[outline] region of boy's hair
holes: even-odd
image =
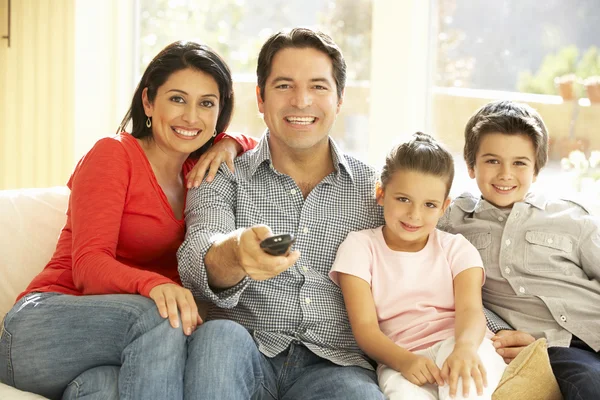
[[[454,176],[454,164],[452,155],[430,135],[420,132],[416,132],[411,140],[396,146],[391,151],[386,158],[386,161],[381,173],[381,184],[383,189],[387,185],[393,174],[400,170],[413,171],[436,176],[445,179],[447,188],[445,196],[446,198],[450,191]]]
[[[528,105],[509,101],[495,101],[487,104],[480,108],[468,121],[465,128],[465,142],[463,155],[467,165],[471,169],[475,167],[476,155],[483,137],[489,133],[498,133],[510,135],[522,134],[531,139],[535,150],[535,175],[545,166],[548,159],[548,134],[545,124],[537,111]]]

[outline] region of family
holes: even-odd
[[[465,128],[464,160],[482,195],[449,196],[454,176],[454,159],[441,143],[421,131],[391,150],[381,172],[344,153],[329,134],[343,103],[347,68],[340,49],[328,35],[308,29],[298,28],[270,36],[258,56],[256,99],[267,128],[260,140],[226,132],[234,110],[233,83],[228,65],[209,47],[191,42],[174,42],[159,53],[147,66],[116,136],[101,139],[78,163],[68,183],[71,192],[66,221],[52,259],[16,301],[2,323],[0,345],[0,382],[54,399],[357,399],[490,399],[508,363],[537,338],[546,337],[552,369],[565,399],[600,399],[600,221],[575,202],[544,197],[529,190],[548,158],[548,132],[538,112],[526,105],[508,101],[491,102],[473,113]],[[285,255],[269,255],[260,246],[261,240],[282,232],[294,235],[295,243]],[[196,299],[210,303],[206,322],[201,318]]]

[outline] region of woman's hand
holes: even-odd
[[[449,393],[451,397],[456,397],[458,378],[462,378],[463,396],[468,398],[471,376],[475,383],[476,389],[479,396],[483,395],[483,388],[487,386],[487,377],[485,369],[478,356],[476,347],[469,345],[463,345],[457,344],[452,352],[445,361],[442,367],[441,375],[444,380],[449,383],[450,387]]]
[[[416,385],[421,386],[428,383],[443,386],[444,381],[441,375],[440,370],[433,360],[423,356],[412,354],[408,359],[400,364],[398,370],[405,379]]]
[[[190,335],[202,321],[195,301],[190,291],[178,285],[169,283],[158,285],[151,289],[148,296],[155,301],[160,315],[164,318],[169,318],[170,323],[173,328],[179,328],[179,312],[181,317],[183,331],[185,335]]]
[[[233,161],[239,152],[243,150],[241,145],[233,139],[227,137],[212,146],[205,152],[201,155],[198,161],[191,171],[186,175],[187,183],[187,188],[195,187],[199,187],[208,169],[208,174],[206,178],[206,182],[211,182],[214,178],[221,164],[225,162],[229,169],[234,173],[234,165]]]

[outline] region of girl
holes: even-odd
[[[377,371],[381,389],[391,399],[444,399],[457,396],[457,388],[462,387],[458,398],[474,398],[478,395],[490,400],[505,368],[504,360],[496,352],[489,338],[493,335],[486,328],[480,291],[484,280],[483,263],[477,250],[462,235],[452,235],[436,229],[436,224],[450,203],[449,193],[454,174],[453,157],[428,135],[419,132],[408,142],[395,147],[387,158],[376,193],[377,202],[384,207],[385,225],[379,228],[350,233],[339,249],[329,276],[341,287],[354,335],[360,348],[380,365]]]

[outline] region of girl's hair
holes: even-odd
[[[153,104],[159,87],[163,85],[173,73],[189,68],[206,73],[212,77],[218,85],[220,98],[219,113],[216,125],[217,133],[224,132],[229,124],[233,113],[234,99],[232,78],[228,66],[218,54],[208,46],[188,41],[177,41],[165,47],[150,63],[146,69],[136,89],[129,109],[118,128],[117,133],[123,132],[131,120],[132,124],[132,136],[139,138],[152,138],[152,130],[146,126],[146,117],[142,100],[142,93],[144,88],[148,88],[147,96],[149,101]],[[191,154],[190,158],[197,158],[212,145],[215,137],[211,137],[205,145]]]
[[[418,172],[444,178],[447,186],[446,197],[448,196],[453,181],[454,173],[454,164],[452,155],[430,135],[420,132],[416,132],[411,140],[396,146],[392,150],[388,155],[381,174],[381,184],[384,189],[394,173],[401,170]]]

